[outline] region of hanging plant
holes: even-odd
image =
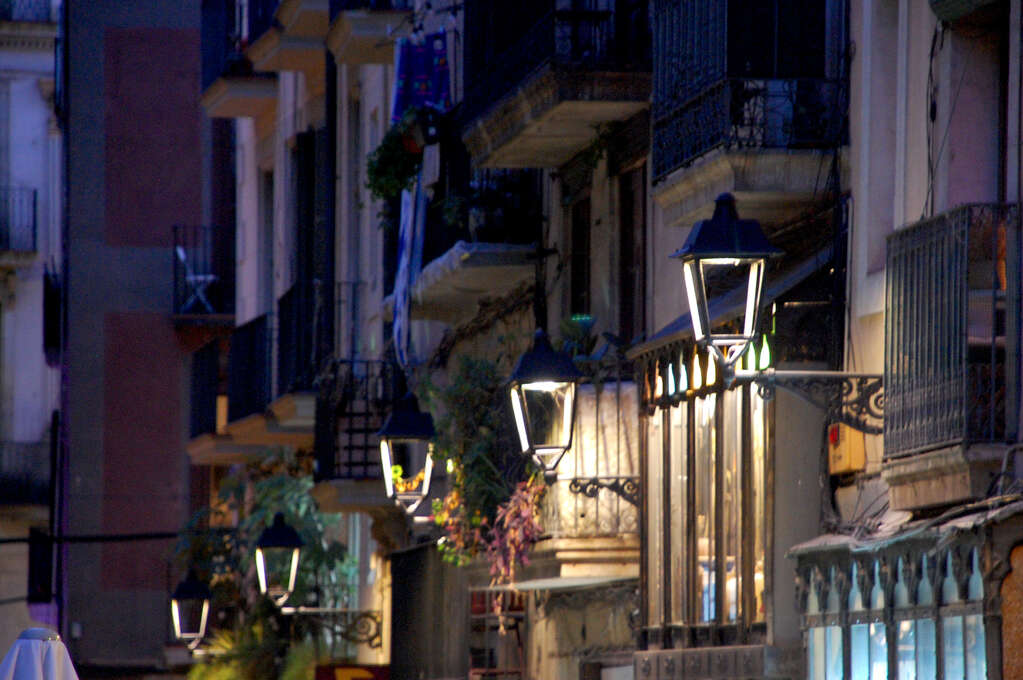
[[[368,187],[374,196],[383,200],[399,199],[403,190],[410,188],[421,167],[424,146],[436,137],[436,125],[434,112],[414,107],[407,110],[400,120],[388,130],[375,150],[368,155],[367,164]]]

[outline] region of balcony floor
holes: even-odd
[[[201,103],[208,116],[215,118],[230,118],[261,117],[276,110],[277,94],[276,76],[271,74],[243,76],[220,76],[202,94]]]
[[[626,119],[648,107],[651,77],[649,73],[588,71],[569,69],[548,63],[467,127],[463,139],[475,162],[482,167],[506,168],[561,167],[595,140],[599,126]]]

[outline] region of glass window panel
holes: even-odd
[[[741,472],[740,460],[742,448],[742,390],[732,390],[722,394],[723,423],[723,448],[721,452],[723,477],[719,488],[722,494],[723,532],[722,538],[725,558],[725,595],[724,612],[728,621],[736,621],[741,611],[740,547],[741,543]]]
[[[684,405],[670,409],[670,501],[670,541],[669,552],[671,559],[670,585],[671,589],[671,620],[680,623],[684,621],[685,593],[685,577],[683,556],[687,553],[685,546],[685,490],[688,482],[686,468],[686,459],[687,433],[686,426],[688,407]]]
[[[716,394],[695,401],[696,421],[695,425],[694,496],[695,525],[697,560],[697,591],[700,597],[698,616],[699,621],[713,621],[716,617],[715,593],[717,572],[714,528],[715,488],[715,451],[716,425],[715,416]]]
[[[970,615],[965,617],[966,635],[966,657],[965,661],[966,669],[966,680],[984,680],[986,676],[986,657],[985,634],[982,616],[978,615]]]
[[[752,503],[754,510],[753,563],[755,611],[750,618],[755,621],[764,621],[766,614],[763,594],[765,581],[764,569],[766,549],[765,498],[766,412],[764,400],[760,397],[756,388],[750,387],[751,397],[751,420],[752,434],[751,471],[752,479],[751,488],[753,496]]]
[[[826,633],[825,628],[821,627],[810,628],[808,639],[808,673],[810,680],[827,680],[826,675],[826,654],[825,650],[826,642]]]
[[[965,677],[963,640],[963,616],[952,616],[942,618],[943,630],[944,672],[944,677],[948,679],[957,679]]]
[[[897,646],[897,666],[898,680],[916,680],[916,654],[915,625],[914,621],[908,620],[899,622],[896,642]]]
[[[648,618],[647,625],[656,626],[662,623],[662,524],[661,498],[662,480],[662,412],[659,411],[647,419],[647,483],[644,489],[648,499],[647,528],[648,594]]]
[[[917,676],[917,680],[936,680],[936,661],[937,657],[936,640],[936,628],[935,621],[931,619],[919,619],[915,621]]]
[[[876,622],[870,624],[869,628],[870,632],[870,680],[886,680],[888,670],[886,627],[884,623]]]
[[[870,668],[870,638],[867,624],[854,624],[850,628],[851,664],[850,662],[851,680],[868,680]]]
[[[559,454],[568,446],[571,435],[571,416],[576,387],[574,383],[539,382],[523,384],[521,388],[527,429],[535,450],[540,457],[545,459]]]
[[[827,648],[827,659],[826,680],[842,680],[843,674],[842,628],[837,626],[829,626],[826,628]]]

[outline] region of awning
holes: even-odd
[[[495,585],[483,588],[473,589],[479,591],[499,592],[506,591],[522,592],[531,591],[560,591],[610,586],[632,582],[638,583],[638,579],[631,577],[598,576],[588,577],[578,576],[580,577],[557,577],[533,579],[509,584]]]
[[[497,243],[469,243],[459,240],[449,250],[426,265],[418,275],[411,289],[411,319],[416,320],[434,320],[455,323],[473,316],[477,312],[478,301],[485,297],[499,297],[507,294],[535,274],[535,246]],[[393,317],[393,294],[383,300],[383,315],[386,320]]]
[[[828,264],[832,257],[832,247],[827,246],[795,265],[773,276],[766,284],[761,296],[761,306],[768,304],[792,289]],[[628,350],[626,356],[632,360],[678,341],[692,337],[692,324],[689,312],[686,312],[657,332],[648,340]],[[745,311],[746,293],[745,287],[740,287],[712,299],[708,302],[708,311],[712,326],[723,323],[738,317]]]

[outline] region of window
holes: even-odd
[[[522,642],[525,638],[525,594],[508,591],[470,590],[470,629],[469,636],[470,670],[469,679],[498,678],[505,680],[518,680],[524,677],[525,660]]]
[[[755,388],[742,386],[728,390],[702,389],[691,398],[652,414],[647,420],[647,477],[643,484],[647,494],[646,535],[647,561],[647,623],[652,629],[662,626],[730,629],[734,631],[765,621],[764,570],[767,539],[765,532],[766,409]],[[686,374],[678,364],[666,369],[660,388],[672,394],[686,391]],[[725,632],[720,635],[696,636],[696,640],[728,641],[739,638]],[[706,373],[706,363],[693,371]]]
[[[571,207],[570,215],[571,223],[570,294],[570,311],[573,315],[580,314],[589,314],[591,310],[590,281],[590,201],[588,197],[574,203]]]
[[[847,564],[832,564],[826,571],[819,565],[813,567],[806,607],[807,676],[812,680],[842,680],[846,672],[851,680],[981,680],[987,677],[982,578],[978,550],[962,548],[941,552],[921,547],[915,556],[864,560],[850,559]],[[837,595],[845,578],[851,584],[844,609]],[[885,595],[887,586],[893,580],[890,603]],[[843,637],[847,635],[850,642],[843,653]],[[896,652],[889,656],[892,645]]]

